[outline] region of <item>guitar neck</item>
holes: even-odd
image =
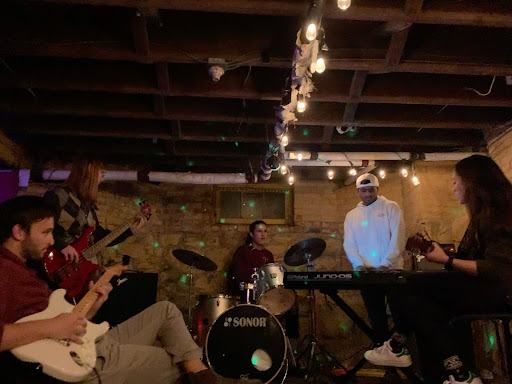
[[[104,248],[109,244],[116,239],[130,227],[133,220],[131,219],[115,229],[99,241],[84,251],[83,250],[83,255],[86,259],[90,259],[92,257]]]
[[[94,285],[86,294],[78,304],[74,307],[73,312],[84,316],[88,313],[92,306],[96,301],[99,295],[95,292],[95,288],[100,285],[108,283],[117,273],[111,270],[107,269],[106,271]]]

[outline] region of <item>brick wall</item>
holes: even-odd
[[[100,188],[98,217],[104,227],[113,229],[138,212],[136,202],[140,199],[145,199],[153,205],[155,213],[142,232],[114,248],[103,250],[103,260],[105,264],[120,261],[123,253],[132,256],[134,269],[159,273],[159,299],[173,301],[183,310],[186,319],[188,300],[188,267],[177,260],[172,253],[172,249],[187,249],[207,256],[219,266],[215,272],[194,271],[194,295],[226,293],[226,272],[233,253],[244,240],[247,232],[247,225],[215,224],[213,186],[190,186],[163,184],[158,185],[132,182],[104,182]],[[342,249],[343,223],[346,213],[360,202],[354,184],[345,186],[330,182],[298,180],[294,188],[294,226],[269,226],[270,242],[268,248],[274,255],[277,262],[284,264],[283,259],[288,248],[301,240],[313,237],[320,237],[326,241],[327,247],[322,256],[315,260],[315,270],[347,270],[352,269]],[[443,165],[425,163],[416,165],[421,184],[414,188],[409,180],[390,173],[381,183],[380,194],[396,202],[403,208],[408,234],[413,233],[425,225],[432,237],[444,242],[460,239],[465,213],[452,196],[451,185],[452,163]],[[321,343],[339,359],[343,360],[368,345],[369,341],[336,305],[317,292],[317,325]],[[308,334],[309,301],[305,291],[298,291],[301,334]],[[345,291],[340,294],[353,308],[365,318],[366,314],[359,293],[355,291]],[[32,184],[21,193],[42,194],[50,185]],[[349,365],[362,356],[357,354],[343,363]],[[295,270],[304,270],[306,267],[289,267]]]
[[[488,149],[491,156],[498,164],[509,179],[512,180],[512,130],[509,131],[491,141],[488,146]]]

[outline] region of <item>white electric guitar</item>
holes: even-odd
[[[44,373],[59,380],[67,382],[78,382],[84,380],[92,371],[96,363],[96,340],[104,335],[109,329],[109,323],[94,324],[88,321],[85,334],[82,339],[84,343],[80,345],[68,340],[44,339],[12,349],[12,354],[22,361],[40,364]],[[67,302],[64,297],[67,292],[63,289],[58,289],[51,294],[48,307],[43,311],[20,319],[16,323],[47,319],[52,318],[60,314],[73,312],[85,316],[98,297],[95,289],[98,285],[108,283],[113,276],[119,276],[128,266],[117,265],[109,268],[76,306]]]

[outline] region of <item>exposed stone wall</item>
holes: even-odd
[[[136,201],[143,198],[153,205],[155,213],[142,232],[116,247],[103,251],[103,263],[120,262],[123,254],[131,255],[134,269],[159,273],[159,299],[173,301],[182,309],[186,318],[188,302],[188,267],[177,260],[172,253],[173,249],[182,248],[206,255],[218,265],[218,270],[213,272],[194,271],[194,294],[226,294],[226,272],[233,253],[244,240],[247,232],[247,225],[214,224],[214,187],[126,182],[106,182],[101,185],[99,199],[99,220],[105,228],[113,229],[138,212]],[[298,180],[294,188],[294,226],[269,226],[269,249],[274,255],[277,262],[281,263],[288,248],[301,240],[313,237],[320,237],[326,241],[327,247],[322,256],[315,260],[315,270],[351,270],[351,266],[342,249],[343,223],[346,213],[360,202],[354,184],[347,186],[339,185],[333,182],[308,181]],[[464,212],[451,195],[451,177],[452,165],[447,164],[442,166],[425,163],[416,165],[421,184],[414,188],[408,180],[390,173],[381,183],[380,194],[396,202],[403,208],[408,234],[413,233],[422,227],[423,222],[433,238],[448,242],[461,237],[458,222],[462,220]],[[316,292],[318,334],[323,345],[341,360],[347,359],[355,352],[368,346],[370,342],[367,338],[331,300]],[[306,291],[298,291],[301,334],[308,334],[309,304]],[[366,313],[358,291],[342,291],[341,296],[366,319]],[[50,185],[33,184],[21,193],[42,194]],[[361,355],[357,354],[344,363],[348,365],[355,362]],[[305,267],[294,267],[293,270],[305,270]]]

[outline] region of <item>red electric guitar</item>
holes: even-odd
[[[87,227],[79,238],[70,245],[76,250],[79,255],[79,262],[72,262],[66,261],[65,256],[59,251],[54,248],[49,248],[43,257],[43,264],[46,272],[51,280],[57,284],[61,288],[66,289],[68,299],[76,298],[85,288],[89,280],[88,276],[93,272],[99,269],[99,266],[90,261],[91,258],[122,234],[133,224],[134,217],[115,229],[99,241],[90,246],[90,238],[95,229],[94,227]],[[151,205],[145,203],[141,205],[141,214],[148,221],[152,213],[152,209]]]

